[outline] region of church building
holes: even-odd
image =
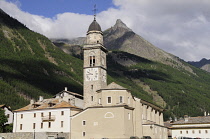
[[[43,99],[41,96],[38,102],[33,101],[27,106],[18,110],[14,111],[14,124],[13,133],[27,133],[32,135],[36,138],[40,137],[53,138],[58,138],[58,136],[62,136],[68,139],[128,139],[132,137],[149,137],[157,139],[167,139],[167,129],[163,123],[163,109],[157,106],[145,101],[140,98],[134,97],[129,90],[113,82],[107,86],[107,65],[106,60],[107,50],[103,43],[103,33],[94,16],[93,22],[91,23],[87,32],[87,43],[83,46],[84,58],[83,72],[84,88],[83,96],[69,91],[67,89],[57,94],[52,99]]]

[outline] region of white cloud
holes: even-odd
[[[113,2],[118,8],[111,8],[98,14],[97,16],[97,20],[103,28],[101,29],[106,29],[114,25],[116,19],[120,19],[135,32],[158,47],[183,59],[187,61],[190,60],[199,60],[204,57],[210,59],[210,55],[208,52],[210,48],[210,1],[208,0],[113,0]],[[62,13],[57,15],[52,19],[24,12],[13,3],[7,2],[4,0],[0,0],[0,8],[26,25],[26,26],[35,31],[45,35],[50,38],[70,38],[84,36],[90,23],[92,22],[93,18],[92,16],[73,13]]]

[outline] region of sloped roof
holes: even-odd
[[[101,27],[100,26],[96,21],[95,18],[94,20],[90,25],[88,31],[88,32],[91,31],[101,31]]]
[[[114,82],[113,82],[110,84],[105,88],[103,89],[108,90],[127,90],[127,89],[119,85]]]
[[[141,103],[149,106],[159,111],[164,111],[164,109],[158,106],[153,104],[141,99],[140,101]]]
[[[77,96],[75,97],[83,98],[83,96],[77,93],[76,93],[69,91],[64,90],[58,93],[59,94],[60,94],[64,92],[69,94],[72,95]],[[55,98],[57,94],[53,97]]]
[[[4,107],[6,105],[4,104],[2,105],[0,105],[0,108]]]
[[[188,117],[188,119],[186,122],[184,119],[177,121],[174,122],[173,125],[186,124],[205,124],[210,123],[210,116],[201,116],[197,117]]]
[[[65,101],[61,100],[63,101],[59,101],[59,99],[51,98],[53,99],[45,99],[42,101],[41,102],[39,101],[32,104],[30,104],[22,108],[15,110],[16,112],[21,111],[37,110],[49,109],[64,108],[74,108],[81,109],[79,108],[74,106]],[[52,104],[51,106],[48,104]]]
[[[0,108],[2,108],[2,109],[6,107],[8,110],[12,111],[9,105],[9,108],[7,105],[3,104],[1,106],[0,104]]]

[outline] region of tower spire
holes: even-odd
[[[93,11],[94,13],[94,20],[96,20],[96,13],[98,9],[96,9],[96,5],[95,3]]]

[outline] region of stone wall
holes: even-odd
[[[62,139],[69,139],[69,133],[65,133],[49,132],[34,132],[36,133],[30,132],[20,132],[16,133],[0,133],[0,137],[4,137],[4,139],[48,139],[48,137],[52,137],[49,139],[56,139],[58,136],[58,138],[61,137],[65,137]]]

